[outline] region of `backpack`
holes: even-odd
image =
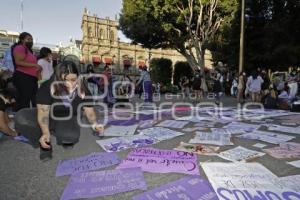
[[[289,111],[294,112],[300,112],[300,101],[296,101],[292,103],[291,106],[291,110]]]
[[[6,72],[6,77],[5,81],[6,83],[6,87],[5,89],[9,90],[12,95],[12,97],[16,99],[17,98],[19,93],[18,92],[13,82],[14,77],[14,73],[16,69],[16,65],[15,60],[13,54],[14,49],[18,44],[19,43],[14,43],[11,47],[11,48],[6,49],[4,54],[4,58],[2,63],[3,67]],[[29,49],[25,48],[25,56],[27,56],[28,50]],[[4,89],[3,87],[2,89]]]
[[[13,58],[11,57],[13,57],[11,53],[11,48],[9,48],[5,50],[4,53],[4,57],[2,61],[2,66],[3,70],[7,71],[7,70],[13,73],[15,69],[14,64]]]
[[[14,43],[10,48],[6,49],[4,53],[4,57],[2,61],[2,63],[4,70],[8,70],[13,73],[14,73],[15,69],[16,69],[16,65],[15,60],[13,54],[14,48],[18,45],[20,44],[18,43]],[[25,48],[25,55],[26,57],[28,53],[28,49],[26,48]]]

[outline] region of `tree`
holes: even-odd
[[[188,62],[184,62],[180,61],[181,62],[176,62],[175,66],[174,67],[174,72],[173,77],[174,85],[179,85],[180,78],[185,76],[189,78],[191,78],[193,76],[193,72],[191,67],[190,66]]]
[[[161,83],[164,85],[170,84],[172,79],[172,62],[170,59],[160,58],[152,58],[150,62],[150,72],[152,81],[153,81],[156,83]]]
[[[290,66],[299,66],[300,64],[299,54],[300,50],[300,40],[299,36],[300,32],[299,26],[300,26],[300,0],[266,0],[260,1],[246,0],[245,41],[245,70],[250,71],[258,67],[269,68],[273,70],[285,70]],[[240,32],[240,10],[238,9],[233,20],[228,31],[223,31],[222,41],[217,43],[214,50],[221,59],[233,67],[237,67],[238,63],[239,44]]]
[[[123,8],[120,17],[120,28],[127,37],[133,40],[133,42],[142,44],[144,46],[150,48],[159,48],[159,47],[176,49],[179,52],[185,57],[192,68],[199,68],[204,69],[205,65],[204,60],[205,49],[209,49],[211,43],[222,26],[225,26],[233,17],[232,13],[233,13],[236,7],[236,0],[123,0]]]

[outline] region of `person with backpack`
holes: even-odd
[[[17,88],[18,94],[16,101],[16,111],[21,109],[30,107],[30,102],[34,108],[36,105],[35,98],[38,88],[38,78],[42,70],[41,66],[37,64],[37,58],[33,54],[32,48],[33,46],[33,39],[31,34],[24,32],[20,34],[18,43],[12,46],[12,56],[15,68],[13,80],[15,87]]]

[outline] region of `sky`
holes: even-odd
[[[83,12],[85,7],[89,10],[90,15],[96,14],[102,18],[109,17],[113,19],[120,14],[122,6],[122,0],[46,0],[23,0],[23,30],[32,34],[36,43],[56,44],[60,43],[67,44],[71,37],[81,40],[82,39],[81,24]],[[21,32],[21,19],[20,15],[21,7],[21,0],[0,0],[0,11],[1,15],[0,20],[0,30],[5,30]],[[120,41],[129,41],[123,34],[119,33]]]

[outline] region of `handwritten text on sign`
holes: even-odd
[[[124,168],[141,167],[143,171],[158,173],[169,173],[171,172],[188,174],[195,175],[199,175],[199,171],[197,163],[197,157],[192,153],[184,152],[169,150],[161,150],[153,148],[140,148],[134,150],[128,154],[127,158],[116,168],[120,168],[118,169]]]
[[[195,200],[218,200],[217,196],[216,194],[207,180],[203,179],[199,176],[187,176],[185,177],[180,179],[162,186],[153,189],[147,192],[137,195],[132,198],[134,200],[172,200],[181,199],[190,200],[188,199]]]
[[[218,196],[220,200],[300,200],[300,194],[286,187],[286,185],[281,183],[280,179],[263,166],[257,163],[202,163],[201,165]]]
[[[143,175],[142,171],[138,168],[131,168],[133,169],[110,170],[104,171],[88,172],[73,174],[70,179],[68,184],[65,189],[61,198],[61,200],[78,199],[87,198],[91,198],[109,195],[124,192],[135,190],[137,189],[146,190],[147,188]]]
[[[62,176],[80,172],[89,171],[95,170],[111,166],[119,163],[120,161],[115,153],[93,153],[86,156],[68,160],[64,160],[60,161],[57,167],[56,174],[56,176]]]

